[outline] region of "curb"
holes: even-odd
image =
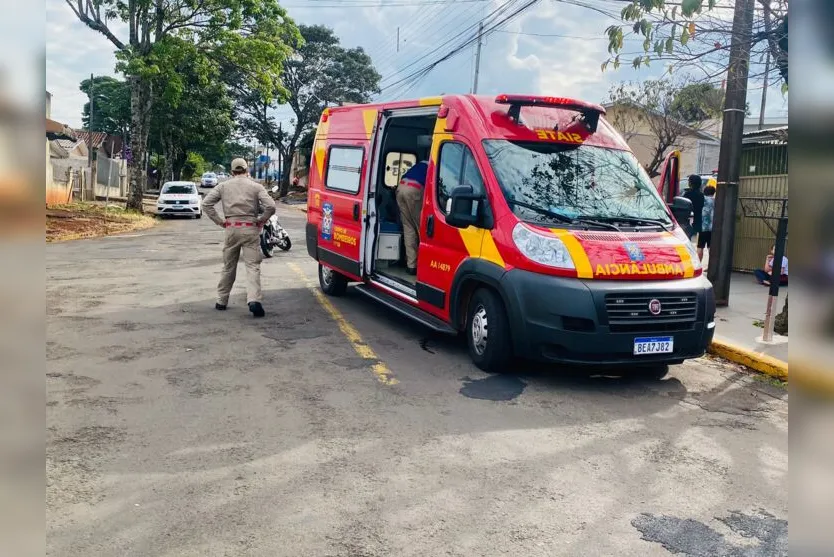
[[[708,352],[725,359],[745,366],[749,368],[767,375],[784,381],[788,381],[788,364],[783,361],[764,354],[757,353],[747,349],[722,340],[713,340],[708,349]]]

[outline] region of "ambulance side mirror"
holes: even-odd
[[[681,196],[676,196],[669,205],[673,215],[680,226],[686,231],[688,236],[692,236],[689,220],[692,213],[692,203],[688,198]]]
[[[451,193],[450,200],[450,208],[445,221],[451,226],[458,228],[466,228],[470,226],[476,226],[480,227],[483,221],[484,207],[486,203],[486,197],[484,193],[476,192],[472,185],[462,185],[454,188]]]

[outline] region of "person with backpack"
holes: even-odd
[[[699,260],[703,261],[704,248],[711,248],[711,237],[714,214],[716,188],[710,184],[704,190],[704,203],[702,211],[701,230],[698,235],[697,248],[697,252]]]

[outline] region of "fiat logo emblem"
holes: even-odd
[[[662,309],[661,302],[657,299],[653,299],[649,301],[648,307],[649,311],[652,315],[659,315]]]

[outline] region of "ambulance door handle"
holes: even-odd
[[[427,235],[429,238],[433,237],[434,233],[434,217],[433,215],[429,215],[427,219],[426,231]]]
[[[356,201],[353,207],[353,218],[355,221],[359,221],[360,215],[360,203]]]

